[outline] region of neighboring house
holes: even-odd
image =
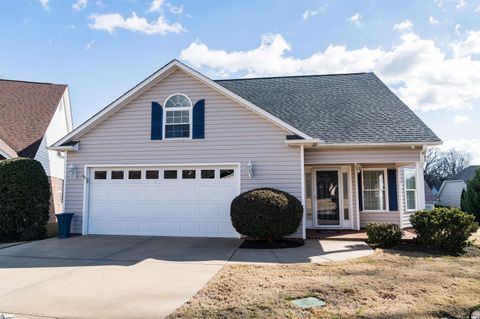
[[[238,237],[230,221],[230,204],[232,199],[241,192],[260,187],[272,187],[291,193],[302,201],[305,209],[302,224],[295,236],[306,237],[306,229],[358,229],[370,222],[389,222],[409,227],[409,214],[425,206],[423,170],[424,153],[427,145],[437,145],[441,143],[438,137],[372,73],[279,77],[214,81],[179,62],[174,60],[133,88],[49,148],[67,153],[67,173],[65,211],[75,213],[72,226],[73,232],[85,234],[118,234],[219,237]]]
[[[473,165],[466,168],[448,180],[443,182],[437,195],[438,203],[443,206],[455,207],[460,208],[461,204],[461,196],[463,191],[467,186],[467,181],[474,176],[477,169],[480,169],[480,165]]]
[[[0,80],[0,159],[6,159],[20,157],[25,157],[37,160],[41,163],[50,181],[52,194],[51,216],[50,221],[55,221],[54,213],[62,211],[63,205],[64,158],[55,151],[47,150],[47,146],[58,140],[72,130],[72,122],[68,86],[55,84],[8,80]]]
[[[432,209],[435,207],[436,199],[434,194],[427,182],[424,179],[424,184],[425,190],[424,188],[425,196],[425,208],[428,209]]]

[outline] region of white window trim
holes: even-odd
[[[405,201],[405,210],[408,212],[413,212],[417,210],[419,201],[418,198],[418,186],[417,177],[418,179],[417,169],[412,167],[407,167],[409,168],[404,168],[403,177],[404,175],[404,181]],[[415,189],[407,189],[407,180],[406,171],[410,170],[414,172],[415,182]],[[409,191],[414,191],[415,193],[415,208],[411,209],[408,209],[408,199],[407,192]]]
[[[389,209],[389,204],[388,183],[388,172],[387,168],[362,168],[361,170],[362,196],[362,206],[363,208],[362,213],[379,213],[390,212]],[[384,179],[385,203],[385,209],[383,210],[365,210],[364,199],[365,201],[364,194],[365,189],[364,184],[364,179],[363,172],[366,171],[383,171],[384,173],[385,181]]]
[[[169,95],[165,100],[163,105],[162,128],[162,135],[164,140],[187,140],[192,139],[193,119],[193,108],[194,106],[191,100],[186,94],[180,93],[176,93]],[[176,95],[181,95],[187,98],[190,103],[191,107],[184,107],[172,108],[168,110],[171,111],[179,111],[188,110],[189,112],[189,137],[182,137],[170,138],[166,137],[166,117],[167,109],[166,104],[169,99]]]

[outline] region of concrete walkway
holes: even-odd
[[[319,263],[335,261],[342,261],[367,256],[374,252],[365,242],[356,241],[334,240],[307,240],[304,246],[295,248],[281,249],[272,249],[268,250],[262,249],[238,249],[229,261],[229,264],[240,264],[244,263],[253,264],[282,264],[305,263]]]
[[[269,250],[237,249],[242,240],[236,239],[152,237],[122,236],[81,236],[62,240],[54,238],[0,249],[0,313],[13,313],[19,318],[163,318],[187,301],[206,284],[225,264],[251,263],[270,264],[316,262],[327,262],[365,256],[373,252],[366,244],[359,242],[308,240],[304,246],[298,248]]]

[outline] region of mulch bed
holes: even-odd
[[[296,248],[304,245],[305,244],[304,240],[296,239],[285,239],[277,240],[270,242],[264,240],[246,239],[240,246],[239,248],[244,249],[273,249],[292,248]]]

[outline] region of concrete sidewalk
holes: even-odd
[[[355,241],[347,241],[343,240],[339,241],[331,240],[306,240],[305,245],[297,248],[277,249],[237,249],[235,253],[230,260],[228,264],[241,264],[245,263],[252,264],[283,264],[306,263],[318,263],[347,260],[367,256],[374,252],[365,242]]]

